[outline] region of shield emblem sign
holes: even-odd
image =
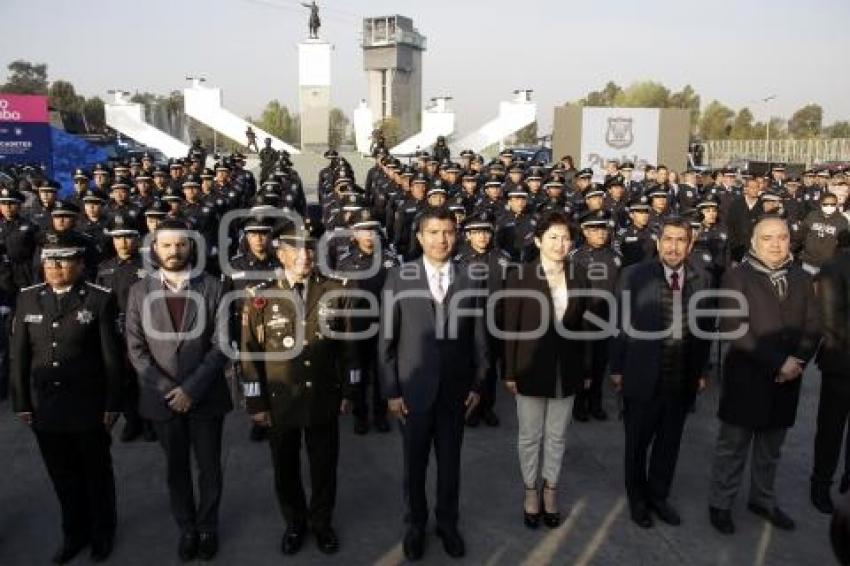
[[[613,148],[618,149],[623,149],[628,147],[634,142],[634,137],[632,127],[632,118],[619,117],[607,118],[608,127],[605,138],[608,145]]]

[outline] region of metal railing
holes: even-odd
[[[782,140],[713,140],[703,142],[705,163],[713,167],[721,167],[733,160],[741,159],[773,162],[804,163],[808,166],[831,161],[850,161],[850,138],[837,138],[836,139]]]

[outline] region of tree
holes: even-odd
[[[669,107],[670,91],[661,84],[651,81],[644,81],[634,83],[616,96],[614,100],[614,106],[629,107],[664,108]]]
[[[754,139],[753,124],[754,116],[750,110],[745,107],[740,110],[735,117],[731,127],[730,136],[733,139]]]
[[[85,102],[85,98],[77,95],[74,86],[69,82],[61,80],[57,80],[52,83],[48,90],[49,104],[52,108],[61,112],[76,113],[82,113]]]
[[[735,114],[731,109],[717,101],[713,100],[705,109],[701,117],[699,124],[699,129],[700,137],[704,140],[727,139],[732,129],[732,120]]]
[[[588,94],[586,98],[580,100],[577,104],[584,106],[609,107],[613,106],[615,98],[622,93],[622,88],[612,81],[609,81],[601,91],[593,91]]]
[[[824,135],[829,138],[850,138],[850,122],[846,121],[837,121],[830,126],[824,129]]]
[[[293,119],[287,107],[283,105],[277,100],[272,100],[266,106],[259,119],[255,124],[275,137],[288,142],[293,139],[294,127]]]
[[[532,122],[532,123],[517,131],[515,135],[515,144],[522,146],[536,146],[538,139],[538,126],[536,121]]]
[[[15,60],[7,66],[9,73],[6,83],[0,87],[0,91],[15,94],[33,94],[42,95],[47,94],[48,87],[47,72],[47,64],[35,64],[22,60]]]
[[[83,109],[83,115],[88,132],[103,132],[106,127],[104,101],[96,96],[85,101]]]
[[[796,139],[803,139],[816,137],[820,135],[822,126],[823,114],[823,110],[821,106],[817,104],[809,104],[799,109],[793,114],[788,122],[788,131],[791,136]]]
[[[330,110],[329,123],[329,146],[332,148],[338,148],[349,140],[346,135],[350,124],[350,121],[343,111],[337,107]]]
[[[387,148],[392,148],[400,143],[401,127],[400,123],[397,117],[388,116],[377,123],[375,127],[381,130],[384,136]]]

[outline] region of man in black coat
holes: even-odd
[[[465,544],[457,528],[459,499],[460,457],[465,415],[472,411],[479,401],[478,391],[487,374],[489,357],[484,318],[480,312],[475,316],[468,311],[482,308],[486,292],[484,282],[476,281],[450,261],[456,238],[455,216],[444,209],[427,209],[422,215],[416,236],[423,249],[424,257],[391,270],[384,287],[384,297],[393,304],[382,307],[379,342],[379,372],[391,413],[402,423],[405,462],[404,466],[409,508],[409,528],[403,540],[403,550],[407,559],[416,560],[423,556],[428,510],[426,495],[427,469],[432,443],[437,451],[438,482],[436,514],[438,536],[442,538],[445,550],[452,558],[465,555]]]
[[[612,341],[610,365],[611,379],[615,387],[623,396],[626,439],[625,452],[625,480],[632,520],[642,528],[652,527],[651,508],[665,524],[680,525],[680,515],[667,501],[675,470],[685,420],[696,394],[706,386],[705,368],[707,364],[710,342],[700,333],[710,329],[711,323],[699,318],[696,308],[710,306],[705,299],[691,306],[691,296],[710,288],[709,275],[685,262],[693,244],[694,237],[689,221],[677,217],[668,217],[662,221],[658,244],[658,257],[626,268],[621,274],[617,289],[619,334]],[[664,332],[661,338],[642,336],[635,332]]]
[[[840,249],[834,257],[821,268],[817,278],[818,290],[817,294],[821,306],[823,339],[817,358],[822,377],[814,452],[814,464],[811,480],[811,499],[814,506],[824,513],[831,514],[835,508],[829,491],[841,452],[847,419],[850,414],[850,376],[846,373],[850,363],[850,252]]]
[[[121,405],[121,367],[115,299],[108,290],[83,281],[83,246],[73,233],[49,234],[41,252],[45,283],[24,289],[19,294],[12,339],[12,364],[11,368],[13,407],[21,421],[32,427],[48,472],[58,497],[62,514],[63,543],[52,560],[60,565],[69,562],[90,542],[92,561],[101,562],[111,554],[116,524],[116,503],[109,434]]]
[[[749,248],[754,221],[761,212],[759,196],[761,192],[757,180],[750,176],[745,183],[743,195],[731,201],[725,221],[728,231],[730,254],[732,262],[740,262]]]
[[[795,523],[776,504],[774,481],[786,432],[794,424],[800,393],[800,378],[819,341],[819,310],[810,276],[792,262],[790,251],[790,230],[784,218],[768,214],[758,219],[754,227],[750,251],[740,265],[726,272],[720,289],[740,294],[737,298],[725,297],[720,300],[720,309],[737,309],[740,314],[723,316],[720,320],[721,336],[730,343],[723,362],[723,382],[718,414],[721,424],[715,449],[709,503],[710,521],[723,535],[735,532],[731,512],[750,450],[753,455],[748,509],[781,529],[792,530]]]

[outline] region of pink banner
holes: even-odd
[[[45,123],[49,123],[48,106],[48,97],[39,95],[21,95],[0,93],[0,122]]]

